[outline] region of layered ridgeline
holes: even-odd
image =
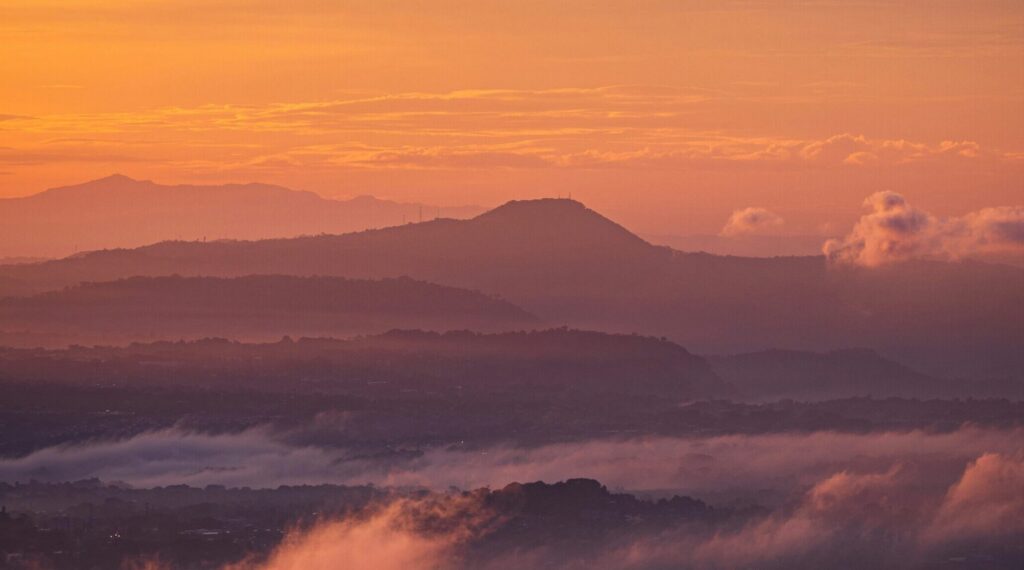
[[[976,427],[1011,428],[1019,426],[1024,401],[962,399],[937,401],[859,398],[817,403],[776,402],[756,405],[731,402],[736,393],[703,359],[668,341],[646,337],[557,329],[509,333],[393,331],[383,335],[348,339],[285,339],[272,343],[243,343],[221,339],[134,344],[121,347],[73,347],[57,350],[0,348],[0,400],[10,404],[0,411],[0,455],[17,456],[56,445],[133,436],[176,427],[186,433],[237,433],[248,428],[282,427],[281,435],[296,446],[317,445],[360,452],[355,457],[419,461],[418,450],[449,448],[485,460],[486,445],[528,446],[549,443],[660,435],[693,438],[697,456],[639,445],[631,459],[646,457],[675,473],[682,463],[701,471],[709,465],[699,457],[701,439],[712,435],[802,433],[798,440],[815,431],[856,433],[916,429],[948,433],[969,421]],[[519,463],[521,449],[494,458],[508,468]],[[178,462],[190,471],[212,469],[203,458]],[[176,443],[167,448],[175,457],[188,457]],[[37,477],[43,474],[34,460],[27,463]],[[136,462],[140,449],[129,446],[131,461]],[[774,453],[779,440],[771,438],[770,448]],[[565,448],[571,457],[581,450]]]
[[[563,329],[501,333],[400,331],[348,339],[287,339],[271,343],[244,343],[221,339],[133,344],[121,347],[71,347],[67,349],[0,349],[0,377],[16,383],[65,382],[76,385],[91,385],[96,382],[127,387],[179,386],[283,392],[302,391],[394,398],[420,394],[443,394],[445,402],[451,403],[450,397],[488,396],[490,402],[503,405],[516,401],[559,399],[572,402],[612,396],[609,402],[624,403],[615,396],[634,395],[679,400],[729,395],[731,388],[719,380],[706,360],[671,342],[654,338]]]
[[[326,233],[343,233],[440,217],[464,218],[480,213],[476,207],[444,208],[419,204],[398,203],[366,196],[345,200],[326,199],[316,194],[265,184],[190,185],[167,185],[115,175],[81,184],[51,189],[28,197],[0,199],[0,257],[27,256],[60,257],[82,251],[119,247],[134,247],[165,240],[257,239]]]
[[[99,251],[47,263],[0,268],[0,294],[36,293],[88,281],[102,281],[137,275],[197,275],[236,276],[252,274],[330,275],[354,278],[406,277],[497,294],[550,323],[668,337],[698,353],[731,353],[774,348],[828,350],[855,346],[872,348],[931,374],[1014,375],[1024,370],[1024,270],[995,264],[913,261],[876,268],[830,266],[823,257],[747,258],[684,253],[650,244],[574,200],[514,201],[469,220],[439,220],[350,234],[245,242],[166,242],[130,250]]]
[[[136,277],[109,282],[87,283],[32,296],[0,299],[0,339],[9,346],[115,343],[221,336],[239,339],[278,339],[284,336],[343,336],[379,333],[396,328],[421,328],[431,330],[458,330],[499,331],[538,327],[540,320],[511,303],[474,291],[432,284],[407,278],[366,280],[330,277],[260,276],[229,278],[191,277]]]

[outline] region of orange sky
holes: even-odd
[[[1024,204],[1024,10],[1019,1],[692,1],[426,2],[293,0],[6,0],[0,7],[0,197],[20,196],[117,172],[164,182],[266,181],[340,197],[367,193],[402,200],[490,205],[513,198],[569,194],[641,231],[668,233],[717,232],[733,210],[763,206],[786,220],[772,231],[784,233],[833,233],[848,228],[865,196],[880,190],[900,191],[920,207],[944,216],[988,206]]]

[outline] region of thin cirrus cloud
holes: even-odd
[[[0,7],[0,38],[15,57],[1,58],[3,114],[31,116],[0,121],[10,175],[0,181],[0,196],[17,197],[122,171],[137,178],[194,183],[261,181],[338,197],[367,193],[403,201],[496,205],[507,200],[568,193],[642,232],[714,233],[735,207],[768,203],[786,212],[787,228],[805,235],[824,223],[849,224],[864,188],[885,188],[897,179],[927,207],[966,211],[1011,202],[1024,170],[1020,81],[1021,43],[1021,10],[1002,0],[903,6],[880,26],[878,2],[648,2],[640,10],[630,3],[570,1],[544,5],[502,2],[331,2],[211,1],[13,0]],[[51,161],[20,162],[19,155],[38,155],[54,150]],[[107,140],[78,149],[71,137]],[[159,144],[125,145],[127,140],[154,140]]]
[[[1018,160],[1015,155],[984,149],[972,141],[927,142],[870,138],[846,133],[818,139],[738,136],[692,127],[694,115],[705,112],[713,100],[700,90],[644,86],[611,86],[588,89],[514,90],[467,90],[439,93],[403,93],[315,102],[263,105],[210,105],[153,109],[147,111],[75,114],[8,118],[12,143],[8,163],[52,145],[66,150],[67,161],[75,161],[90,152],[103,156],[102,144],[119,145],[124,138],[143,138],[164,141],[147,150],[158,150],[169,164],[207,164],[208,168],[244,170],[246,166],[269,158],[291,158],[281,164],[310,166],[310,150],[361,145],[367,149],[360,153],[328,150],[319,166],[335,168],[487,168],[497,164],[505,167],[686,169],[727,167],[808,168],[929,163],[971,160],[995,162]],[[232,149],[228,154],[209,156],[191,145],[200,141],[204,146],[217,145]],[[138,159],[162,160],[141,147]],[[86,135],[92,140],[90,145],[77,145],[71,140]],[[52,162],[62,162],[57,153]]]
[[[1005,203],[1024,170],[1024,155],[968,139],[893,138],[850,132],[796,135],[747,129],[739,132],[714,120],[746,97],[745,93],[652,85],[614,85],[594,88],[526,89],[473,89],[376,93],[353,91],[330,100],[284,103],[214,104],[84,113],[35,114],[0,122],[5,138],[0,160],[14,175],[3,178],[0,195],[20,196],[121,171],[136,178],[176,182],[268,182],[338,197],[369,193],[396,200],[496,205],[507,200],[563,194],[568,191],[639,231],[669,233],[686,223],[688,232],[712,234],[738,205],[770,203],[787,212],[786,228],[808,234],[823,223],[845,224],[858,213],[854,205],[862,187],[884,184],[898,176],[908,190],[930,196],[970,182],[978,191],[955,194],[955,208],[975,209],[987,203]],[[624,196],[638,193],[642,198],[627,207]]]

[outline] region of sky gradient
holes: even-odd
[[[761,207],[780,219],[769,231],[793,234],[842,234],[859,215],[865,197],[881,191],[896,191],[939,217],[1024,202],[1024,10],[1011,1],[603,2],[477,2],[179,1],[15,0],[0,5],[0,195],[16,197],[117,172],[167,183],[269,182],[340,198],[364,194],[407,201],[490,206],[511,199],[570,194],[643,233],[718,233],[734,211]]]

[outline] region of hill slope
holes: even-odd
[[[784,399],[815,401],[855,397],[918,397],[925,398],[961,396],[967,393],[969,386],[962,385],[958,393],[956,381],[933,378],[888,359],[871,350],[846,349],[822,353],[782,350],[771,350],[735,355],[708,357],[716,373],[735,386],[740,394],[750,400],[766,401]]]
[[[441,394],[450,406],[470,396],[485,397],[488,406],[506,407],[515,401],[559,402],[582,407],[596,399],[623,406],[613,395],[645,396],[675,400],[727,395],[732,389],[717,378],[707,361],[670,342],[652,338],[563,329],[537,331],[483,334],[466,331],[439,333],[394,330],[385,334],[341,340],[327,338],[290,340],[261,344],[208,339],[191,342],[159,342],[117,347],[74,347],[58,350],[0,348],[0,378],[32,383],[53,381],[83,385],[99,381],[130,386],[195,386],[283,391],[308,391],[403,399],[414,393]]]
[[[233,276],[251,274],[338,275],[353,277],[396,277],[406,275],[430,281],[442,280],[479,289],[584,296],[600,290],[613,291],[624,279],[635,281],[644,278],[635,271],[664,265],[672,256],[670,249],[654,247],[575,201],[563,200],[512,202],[469,220],[439,220],[356,233],[254,241],[183,242],[169,241],[132,249],[101,250],[38,264],[0,268],[0,276],[20,285],[7,286],[0,294],[45,291],[85,281],[103,281],[136,275],[196,275]]]
[[[378,333],[398,327],[438,330],[471,329],[487,331],[537,327],[538,319],[510,303],[475,292],[408,279],[354,280],[332,277],[299,277],[278,275],[229,278],[189,277],[138,277],[109,282],[89,283],[25,298],[12,297],[0,300],[0,338],[10,345],[124,342],[147,339],[172,339],[223,336],[246,339],[277,339],[284,335],[307,336],[338,336]]]

